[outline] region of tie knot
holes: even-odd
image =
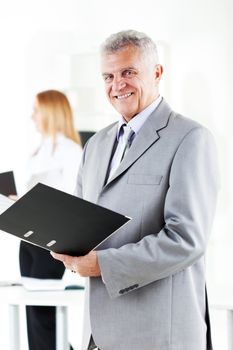
[[[125,124],[123,126],[123,138],[125,142],[126,143],[130,143],[132,142],[132,138],[135,133],[134,132],[131,127]]]

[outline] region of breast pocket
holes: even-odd
[[[128,176],[128,180],[127,183],[133,185],[160,185],[161,182],[163,177],[162,175],[156,175],[138,174],[131,174]]]

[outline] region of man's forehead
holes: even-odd
[[[109,70],[114,71],[120,71],[126,69],[136,69],[137,67],[141,62],[141,54],[137,48],[134,49],[136,50],[121,50],[114,52],[106,53],[102,54],[101,59],[101,66],[103,74],[104,72]]]

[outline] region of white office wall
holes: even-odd
[[[201,122],[211,129],[216,138],[221,168],[221,191],[216,218],[207,259],[208,275],[212,282],[226,283],[230,275],[230,267],[232,263],[232,232],[231,227],[232,207],[232,165],[233,143],[231,135],[233,102],[232,97],[233,63],[233,49],[232,45],[233,33],[233,3],[229,0],[162,0],[145,0],[141,2],[119,0],[115,3],[104,0],[48,0],[6,1],[0,0],[0,44],[1,48],[0,63],[0,171],[11,169],[15,170],[18,189],[23,192],[23,171],[25,162],[38,137],[34,132],[30,117],[34,95],[38,91],[50,88],[57,88],[66,91],[75,110],[76,124],[79,129],[99,129],[116,118],[116,114],[108,104],[105,97],[101,80],[98,74],[98,48],[103,39],[111,33],[123,29],[134,28],[145,32],[158,42],[164,69],[164,75],[162,85],[162,93],[174,109]],[[8,276],[13,278],[18,276],[18,259],[17,254],[18,242],[0,234],[0,278]]]

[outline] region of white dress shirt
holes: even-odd
[[[76,183],[78,170],[82,155],[82,147],[66,137],[62,134],[58,134],[56,138],[56,146],[54,150],[53,140],[50,136],[43,139],[40,147],[36,153],[29,159],[27,167],[27,188],[28,190],[40,182],[63,191],[73,194]]]

